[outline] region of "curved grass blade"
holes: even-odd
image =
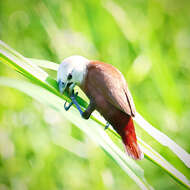
[[[32,81],[36,82],[41,85],[40,86],[44,87],[51,92],[57,96],[62,98],[63,99],[68,99],[67,95],[65,94],[61,97],[59,93],[55,90],[57,88],[56,81],[47,75],[47,78],[45,78],[42,80],[38,79],[37,77],[30,74],[30,72],[28,75],[26,68],[28,68],[28,62],[24,62],[23,57],[18,53],[8,47],[7,45],[0,41],[0,62],[13,66],[26,77],[32,79]],[[164,165],[163,162],[158,162],[156,161],[160,159],[158,156],[155,160],[155,157],[152,157],[152,153],[150,151],[146,151],[145,154],[146,158],[148,158],[157,165],[161,167],[163,169],[168,173],[173,176],[175,180],[184,185],[185,187],[190,188],[189,182],[183,174],[181,174],[182,178],[179,179],[180,176],[176,175],[176,173],[172,170],[167,168],[167,165]],[[79,97],[77,101],[84,107],[86,106],[86,102],[80,98]],[[95,122],[99,124],[104,126],[104,124],[97,119],[93,117],[91,117]],[[127,161],[127,160],[126,156],[122,156],[125,154],[123,153],[122,153],[119,155],[121,159],[122,158],[123,161]],[[113,130],[109,129],[111,132],[120,138]],[[14,63],[14,57],[16,53],[16,60]],[[41,69],[37,68],[35,71],[36,72],[37,72]],[[146,145],[145,145],[142,140],[142,145],[146,147]],[[31,69],[35,69],[37,67],[32,67],[31,65]],[[21,65],[20,67],[20,62],[22,62],[23,68]],[[20,55],[22,57],[19,59]],[[30,60],[30,64],[32,64],[31,62]],[[41,70],[44,72],[46,71]],[[121,152],[120,148],[119,151]],[[35,64],[34,61],[33,64]],[[115,148],[118,149],[118,147]]]
[[[138,113],[136,113],[136,115],[134,119],[141,127],[142,128],[151,136],[156,139],[159,143],[165,146],[166,146],[175,153],[182,162],[189,168],[190,168],[190,154],[188,153],[181,147],[166,135],[154,127],[149,123]]]
[[[4,78],[0,78],[0,84],[3,85],[18,89],[19,90],[30,96],[40,102],[53,108],[57,111],[58,111],[67,119],[82,130],[85,133],[95,142],[101,146],[126,173],[129,177],[134,180],[134,181],[141,189],[145,190],[152,189],[152,188],[146,181],[144,177],[144,173],[142,169],[131,159],[125,156],[125,160],[121,158],[123,153],[122,151],[117,148],[117,147],[111,140],[105,131],[99,124],[92,120],[87,121],[81,118],[76,109],[71,108],[71,111],[67,112],[64,109],[64,103],[62,99],[48,91],[47,90],[40,87],[27,82],[15,80],[8,79]]]
[[[154,164],[156,162],[161,168],[165,168],[166,169],[168,174],[173,178],[176,179],[176,177],[177,177],[180,183],[189,189],[190,187],[190,180],[180,172],[172,165],[166,160],[158,153],[149,145],[140,139],[138,139],[138,140],[141,145],[143,151],[148,159],[152,161],[154,160]]]
[[[55,63],[50,61],[37,59],[31,58],[25,58],[32,63],[36,63],[34,64],[37,65],[40,67],[53,70],[56,71],[58,70],[58,67],[59,65]]]
[[[43,70],[33,63],[31,63],[31,61],[20,54],[11,48],[6,44],[0,40],[0,62],[3,63],[4,63],[10,66],[22,74],[26,77],[30,79],[31,79],[31,81],[36,83],[41,86],[42,86],[58,96],[64,99],[65,100],[70,101],[70,100],[67,93],[66,92],[62,95],[59,93],[57,85],[57,82],[53,79]],[[84,107],[88,106],[87,105],[87,104],[84,100],[79,97],[77,97],[77,101]]]

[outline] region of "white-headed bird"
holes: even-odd
[[[57,76],[57,80],[60,92],[63,93],[66,88],[68,88],[72,91],[75,85],[77,85],[84,91],[88,98],[89,98],[90,102],[86,110],[83,112],[80,111],[83,118],[88,119],[94,110],[97,110],[113,127],[119,135],[120,135],[125,146],[126,152],[134,159],[138,160],[143,158],[143,154],[138,145],[134,126],[132,117],[136,116],[135,115],[135,108],[131,94],[129,90],[126,82],[121,72],[111,65],[102,62],[89,60],[81,56],[71,56],[63,60],[59,67]]]

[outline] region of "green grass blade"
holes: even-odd
[[[57,84],[56,80],[52,79],[45,71],[41,69],[37,66],[35,64],[31,63],[31,61],[12,49],[3,42],[0,39],[0,62],[3,63],[4,63],[12,67],[16,70],[18,71],[26,77],[30,79],[34,82],[42,86],[63,99],[69,101],[68,95],[65,92],[62,97],[61,95],[57,89]],[[85,107],[87,105],[86,102],[79,97],[77,97],[77,101],[83,106]]]
[[[32,63],[34,63],[34,64],[39,66],[40,67],[53,70],[56,71],[58,70],[58,67],[59,65],[53,62],[44,60],[37,59],[31,58],[25,58]]]
[[[153,150],[151,146],[150,146],[146,143],[140,139],[139,140],[139,141],[143,150],[144,153],[146,154],[147,158],[151,160],[152,162],[154,159],[154,163],[156,162],[160,167],[166,169],[169,175],[175,179],[176,179],[176,177],[178,178],[179,182],[188,188],[190,188],[190,181],[180,172],[166,160],[158,153],[154,150]]]
[[[137,113],[135,118],[134,119],[139,125],[142,128],[150,135],[154,138],[161,144],[164,146],[166,146],[176,154],[181,161],[189,168],[190,168],[190,154],[186,152],[183,148],[176,143],[166,135],[154,127],[149,123],[138,113]]]
[[[61,97],[57,90],[56,81],[49,76],[46,72],[36,66],[34,61],[25,58],[18,53],[11,49],[5,44],[2,42],[0,42],[0,62],[10,65],[20,72],[25,76],[35,82],[42,87],[44,87],[48,93],[52,94],[53,97],[57,97],[56,102],[56,109],[61,110],[61,112],[65,117],[69,119],[69,117],[73,119],[72,117],[76,117],[81,119],[79,114],[72,107],[74,113],[70,115],[71,111],[66,113],[63,109],[63,99],[68,99],[67,95],[65,94]],[[106,141],[106,132],[103,133],[104,138],[102,140],[100,137],[102,132],[94,132],[104,125],[100,120],[92,116],[89,122],[93,122],[93,126],[98,126],[93,129],[94,136],[91,137],[95,140],[100,138],[99,143],[106,151],[110,153],[109,155],[121,166],[124,171],[129,171],[128,168],[131,170],[136,177],[133,178],[131,172],[127,173],[128,175],[132,177],[135,182],[141,187],[143,183],[146,187],[146,182],[141,180],[142,176],[142,172],[139,172],[139,167],[135,162],[130,160],[117,146],[113,146],[111,143]],[[187,180],[185,176],[181,172],[176,173],[177,170],[173,170],[173,165],[169,170],[168,168],[172,165],[168,165],[160,160],[162,160],[160,155],[154,151],[157,154],[153,154],[153,150],[147,149],[146,145],[142,140],[141,143],[144,148],[145,152],[145,156],[157,165],[159,166],[166,172],[173,176],[176,181],[182,184],[186,187],[190,188],[189,180]],[[43,99],[38,100],[50,106],[55,108],[54,102],[49,100]],[[78,100],[80,104],[85,108],[86,104],[83,100],[79,98]],[[87,127],[84,132],[89,132],[87,131],[92,129]],[[37,92],[30,92],[34,95],[36,94],[40,95]],[[110,131],[118,136],[113,130],[109,129]],[[83,126],[76,126],[81,127],[81,130],[84,130]],[[42,76],[38,77],[41,72]],[[44,97],[41,93],[40,96]],[[49,69],[51,64],[49,63]],[[29,72],[31,67],[31,73]],[[82,122],[86,123],[85,121],[81,121]],[[55,65],[53,66],[55,70]],[[141,183],[138,181],[140,179]],[[42,65],[42,61],[40,64]],[[62,107],[59,106],[62,105]],[[91,132],[88,133],[91,134]]]
[[[99,124],[92,120],[87,121],[81,118],[76,109],[72,108],[68,113],[64,109],[64,103],[61,98],[48,91],[47,90],[35,85],[31,84],[27,82],[3,78],[0,78],[0,84],[3,85],[18,89],[19,90],[25,93],[40,102],[53,108],[57,111],[58,111],[67,119],[78,127],[85,133],[95,142],[101,146],[113,159],[135,182],[141,189],[151,189],[151,188],[146,181],[144,177],[144,173],[142,169],[132,160],[129,158],[125,156],[124,160],[121,158],[120,153],[122,154],[122,150],[114,151],[117,149],[116,145],[112,142],[107,134]]]

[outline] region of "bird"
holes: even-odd
[[[114,129],[121,137],[123,143],[127,154],[135,160],[139,160],[143,159],[144,155],[140,147],[137,142],[137,138],[133,121],[133,117],[135,117],[136,112],[135,107],[132,96],[130,92],[126,81],[124,77],[120,71],[112,65],[99,61],[90,60],[82,56],[78,55],[73,55],[64,59],[59,66],[57,74],[57,81],[60,93],[62,93],[69,88],[69,92],[71,93],[76,85],[79,86],[89,99],[89,104],[85,111],[78,110],[82,113],[81,114],[84,119],[88,119],[94,110],[97,110]]]

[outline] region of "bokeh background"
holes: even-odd
[[[120,69],[126,78],[134,98],[137,110],[151,123],[171,138],[190,153],[190,142],[189,138],[190,132],[190,51],[190,5],[188,0],[159,0],[90,0],[61,0],[0,0],[0,39],[8,44],[26,57],[49,60],[58,63],[67,56],[77,54],[109,63]],[[98,147],[78,129],[63,118],[55,111],[40,104],[19,91],[0,86],[0,190],[27,190],[66,189],[79,190],[90,189],[94,190],[105,189],[113,190],[138,189],[133,181]],[[145,176],[150,184],[157,189],[185,189],[177,183],[173,179],[148,160],[145,159],[139,163],[145,171]],[[138,135],[161,154],[179,170],[183,172],[186,176],[190,176],[190,171],[174,156],[170,150],[162,146],[137,127]],[[19,74],[4,65],[0,65],[0,76],[7,76],[12,78],[26,80]],[[49,72],[55,77],[57,73]]]

